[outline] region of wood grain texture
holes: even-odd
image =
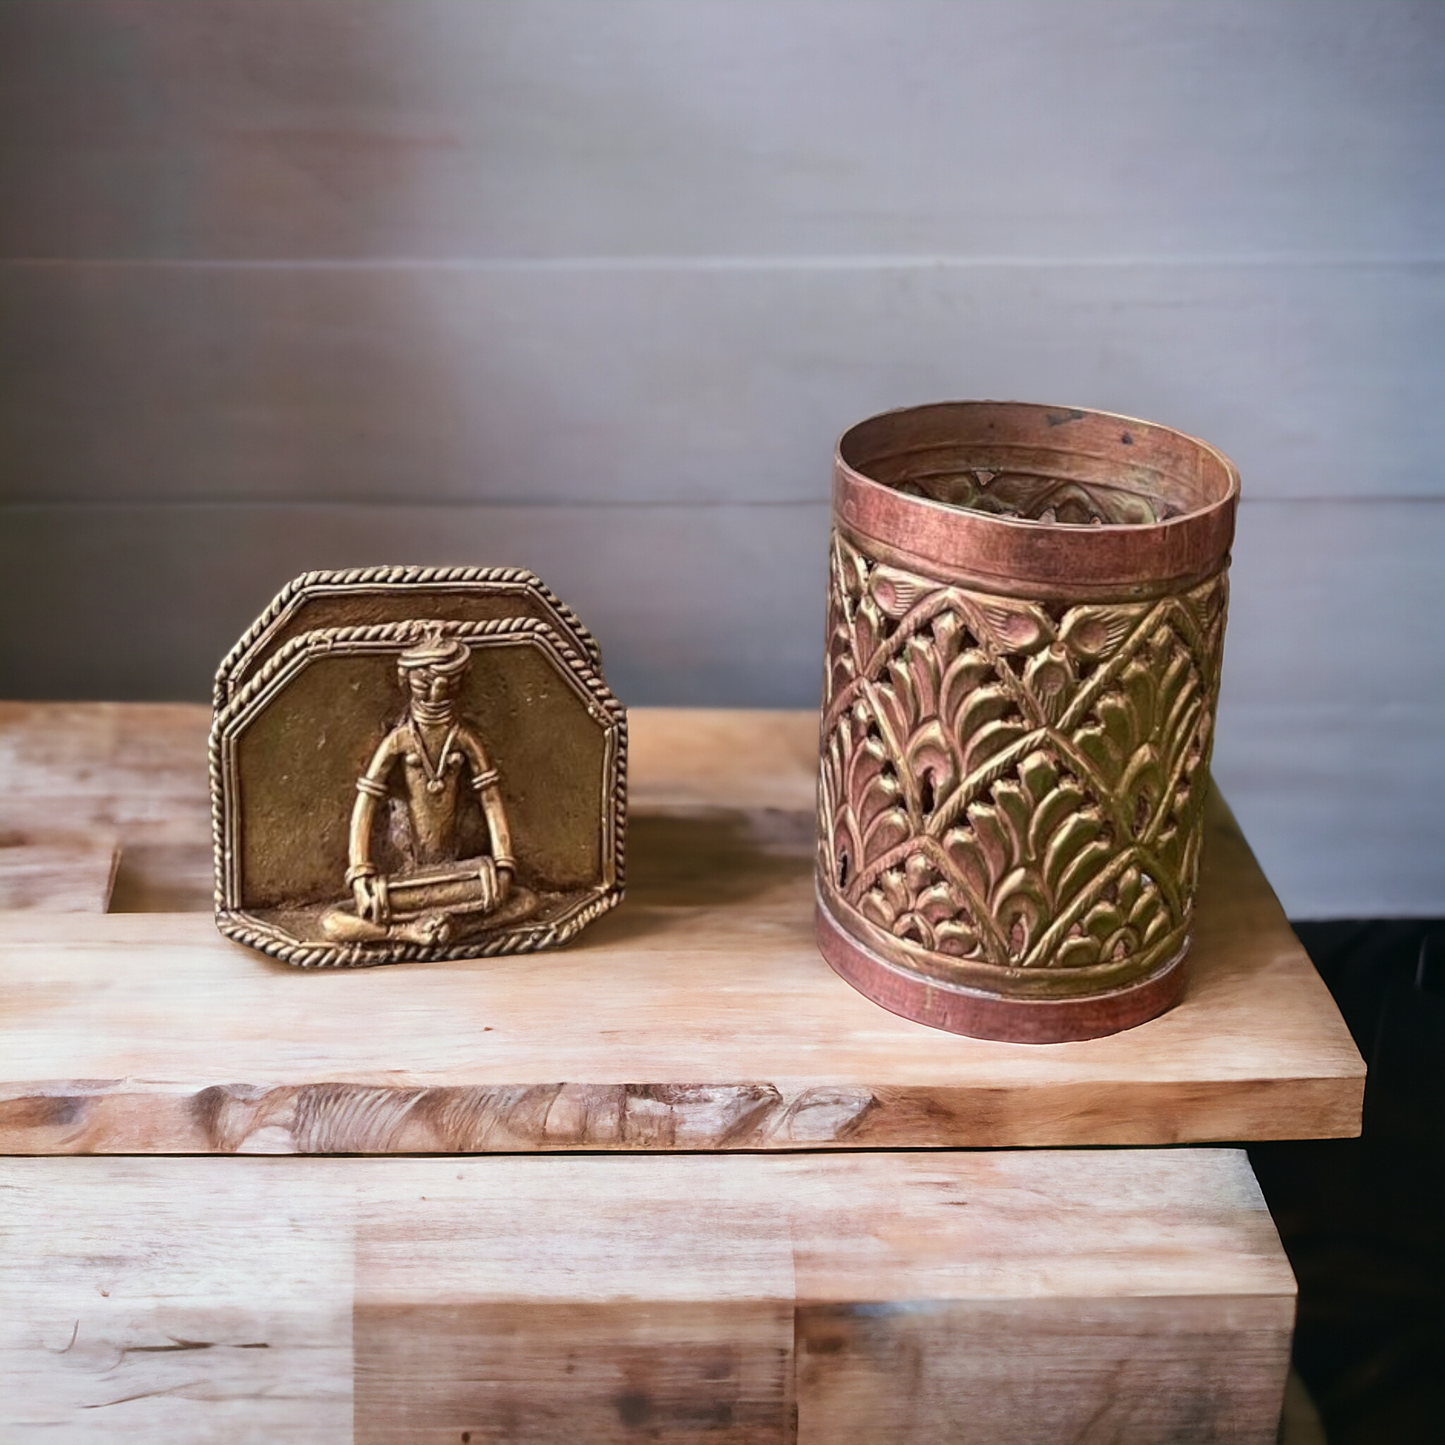
[[[57,913],[87,912],[105,913],[110,905],[119,855],[114,843],[90,838],[63,839],[41,834],[43,841],[29,839],[24,835],[0,834],[0,911],[26,909]]]
[[[0,53],[9,59],[0,112],[5,205],[0,242],[3,255],[276,258],[920,254],[1119,255],[1438,250],[1442,189],[1432,141],[1442,122],[1442,17],[1428,4],[1222,0],[1204,7],[1117,0],[1083,9],[1064,0],[1016,0],[1008,6],[955,0],[796,0],[782,8],[762,0],[617,0],[602,9],[553,0],[308,0],[207,0],[9,0],[0,11]]]
[[[943,1034],[880,1011],[830,973],[813,944],[811,887],[813,714],[634,711],[631,718],[633,795],[627,903],[570,949],[529,958],[320,975],[291,970],[220,938],[206,913],[117,913],[94,919],[15,913],[1,917],[0,1145],[13,1152],[430,1152],[1174,1143],[1199,1140],[1342,1135],[1357,1131],[1364,1069],[1345,1028],[1226,811],[1212,819],[1187,996],[1166,1016],[1114,1038],[1047,1047],[993,1044]],[[78,797],[66,729],[88,733],[87,709],[9,706],[6,733],[30,763],[29,806],[41,806],[46,773],[58,778],[65,808],[123,819],[145,786],[119,765],[113,786],[126,805]],[[150,733],[132,754],[140,778],[151,776],[170,727],[173,777],[159,795],[200,787],[200,709],[103,709],[116,733]],[[123,828],[122,905],[201,895],[208,846],[160,830],[127,878]]]
[[[80,834],[102,828],[129,849],[138,844],[197,844],[209,838],[210,814],[204,763],[211,710],[191,704],[34,704],[0,701],[0,807],[5,831],[25,838],[54,828]]]
[[[1242,1153],[1202,1150],[1164,1152],[434,1160],[8,1160],[1,1162],[0,1425],[8,1439],[388,1442],[710,1440],[838,1445],[968,1441],[1271,1442],[1280,1415],[1295,1282]]]

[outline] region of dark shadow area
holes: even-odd
[[[116,913],[211,912],[214,907],[214,870],[211,850],[208,844],[143,844],[122,846],[107,912]]]
[[[626,898],[616,910],[588,928],[572,946],[584,947],[644,936],[663,923],[658,910],[740,905],[777,885],[807,879],[812,872],[815,821],[812,814],[773,809],[750,810],[708,809],[687,812],[633,814],[628,821]]]
[[[658,910],[728,906],[744,903],[778,885],[806,880],[812,871],[815,821],[812,813],[775,809],[705,809],[633,813],[627,825],[627,889],[620,907],[590,926],[569,947],[576,948],[646,936],[665,921]],[[209,846],[198,844],[127,845],[123,847],[111,896],[110,913],[213,911],[213,866]]]
[[[628,899],[642,905],[705,906],[741,902],[780,882],[809,874],[812,868],[815,821],[812,815],[772,809],[748,812],[717,809],[684,814],[633,814],[628,823]]]
[[[1320,1409],[1330,1445],[1439,1445],[1445,1435],[1445,979],[1445,921],[1298,922],[1294,928],[1339,1005],[1369,1069],[1360,1139],[1251,1144],[1250,1157],[1300,1284],[1294,1363]]]

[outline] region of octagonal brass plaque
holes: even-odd
[[[574,616],[531,575],[513,569],[393,569],[308,574],[286,588],[222,664],[210,747],[218,926],[224,934],[298,966],[349,966],[494,955],[545,948],[564,942],[622,897],[625,814],[626,713],[604,684],[596,644]]]

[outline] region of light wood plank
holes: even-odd
[[[0,837],[0,910],[32,909],[55,913],[91,912],[104,913],[109,908],[120,853],[113,842],[89,839],[27,841],[23,836],[7,835]]]
[[[811,892],[813,715],[634,710],[628,902],[568,950],[524,958],[317,975],[288,969],[220,938],[205,914],[128,914],[60,919],[16,913],[0,919],[1,1147],[24,1152],[370,1152],[1144,1143],[1353,1134],[1358,1128],[1364,1064],[1227,812],[1213,814],[1187,999],[1163,1018],[1109,1039],[1035,1048],[962,1039],[896,1018],[866,1001],[829,972],[813,945]],[[175,780],[202,787],[195,713],[115,708],[105,714],[119,732],[155,726],[135,765],[143,778],[173,727]],[[49,771],[75,799],[63,721],[86,713],[11,706],[9,732],[45,738],[24,746],[37,799]],[[191,838],[191,867],[204,863],[203,839]],[[118,791],[133,798],[137,780],[121,771]]]
[[[1240,464],[1247,498],[1441,497],[1438,336],[1445,327],[1445,261],[1240,265],[1203,259],[1102,266],[1073,257],[1045,264],[1023,258],[983,269],[882,262],[865,268],[753,265],[692,269],[652,264],[621,270],[590,263],[523,271],[469,266],[0,266],[0,497],[9,502],[385,503],[397,528],[421,505],[826,502],[834,442],[847,425],[890,406],[954,397],[1007,397],[1099,407],[1162,422],[1207,438]],[[645,525],[630,511],[616,525]]]
[[[597,1440],[867,1442],[1084,1440],[1272,1442],[1285,1380],[1295,1284],[1243,1154],[1212,1151],[440,1160],[8,1160],[0,1164],[0,1213],[9,1246],[0,1257],[0,1412],[7,1439],[301,1441]]]
[[[1173,1298],[1132,1302],[1124,1308],[1107,1301],[1024,1301],[888,1311],[885,1319],[857,1310],[816,1309],[800,1317],[800,1349],[808,1354],[799,1374],[798,1394],[817,1399],[811,1430],[798,1436],[827,1445],[868,1445],[881,1439],[999,1445],[1036,1445],[1040,1441],[1274,1440],[1275,1382],[1270,1362],[1287,1315],[1264,1319],[1253,1301],[1208,1303]],[[1201,1395],[1219,1402],[1202,1422],[1196,1413]],[[1097,1371],[1101,1356],[1117,1361],[1107,1382]]]
[[[49,1173],[41,1161],[4,1160],[0,1173],[0,1437],[17,1444],[60,1439],[91,1445],[117,1441],[256,1442],[316,1445],[352,1438],[354,1193],[311,1168],[280,1171],[232,1165],[228,1173],[208,1176],[191,1161],[166,1161],[161,1173],[133,1160],[66,1160],[67,1170]]]
[[[25,840],[59,830],[72,838],[101,833],[112,846],[123,844],[126,854],[147,846],[209,852],[210,815],[205,763],[211,709],[190,704],[19,703],[0,700],[0,825],[6,834]]]
[[[1438,247],[1441,191],[1433,143],[1442,123],[1441,17],[1427,4],[1219,0],[1207,5],[1016,0],[1007,5],[939,0],[794,0],[782,7],[759,0],[621,0],[582,8],[565,0],[308,0],[210,0],[201,8],[180,0],[8,0],[0,10],[0,54],[11,58],[0,111],[4,254],[78,256],[403,257],[706,254],[1111,254],[1393,251]]]

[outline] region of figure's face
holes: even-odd
[[[418,701],[436,704],[451,700],[455,696],[456,675],[437,672],[423,666],[406,672],[406,681],[411,697]]]

